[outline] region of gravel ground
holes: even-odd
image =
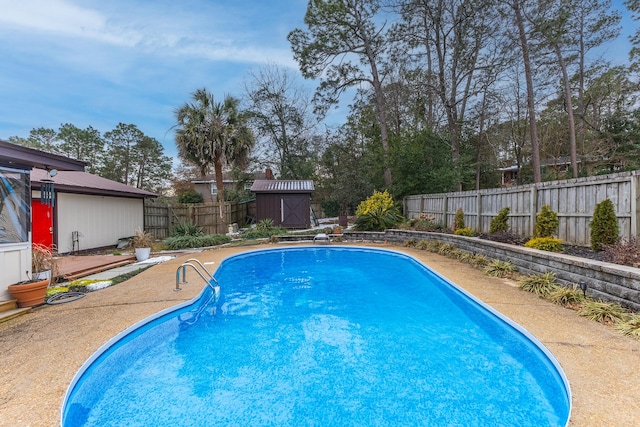
[[[54,306],[41,306],[25,316],[0,324],[0,426],[55,426],[60,424],[60,409],[65,392],[74,375],[85,361],[110,338],[140,320],[163,309],[195,297],[201,288],[197,281],[183,287],[183,292],[173,292],[176,268],[193,253],[153,267],[125,282],[90,294],[75,302]],[[512,281],[489,277],[467,265],[427,252],[388,245],[368,245],[406,252],[524,327],[541,341],[555,356],[564,370],[571,385],[573,410],[570,426],[637,426],[640,416],[640,342],[620,335],[603,325],[582,318],[573,311],[556,306],[518,288]],[[204,262],[215,261],[217,266],[225,258],[254,248],[244,247],[205,251],[195,256]],[[284,245],[263,245],[262,249]]]

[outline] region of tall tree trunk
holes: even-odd
[[[556,42],[554,48],[560,68],[562,73],[565,96],[565,104],[567,112],[568,120],[570,147],[570,156],[573,178],[578,178],[577,154],[576,139],[575,124],[573,110],[571,89],[566,65],[559,46]]]
[[[223,169],[222,160],[220,156],[214,156],[214,165],[215,177],[217,189],[217,195],[219,206],[219,212],[220,224],[221,226],[217,227],[219,231],[221,227],[224,232],[226,225],[224,211],[225,201],[224,192]]]
[[[515,13],[516,21],[518,28],[525,72],[525,78],[527,89],[527,102],[529,118],[532,153],[532,163],[534,179],[536,183],[541,182],[540,150],[537,129],[535,105],[533,79],[529,54],[529,49],[527,37],[524,25],[524,20],[521,9],[522,5],[521,0],[515,0],[512,6]]]

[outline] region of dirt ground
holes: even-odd
[[[200,292],[202,285],[199,279],[183,286],[183,292],[174,292],[176,268],[193,253],[153,267],[126,282],[92,293],[81,299],[67,304],[42,306],[19,318],[0,324],[0,426],[54,426],[60,424],[60,408],[67,388],[78,369],[97,349],[112,337],[138,321],[163,309],[193,298]],[[600,324],[582,318],[573,311],[556,306],[519,289],[512,281],[489,277],[468,265],[431,253],[388,245],[370,245],[407,253],[521,325],[540,340],[556,357],[570,382],[573,406],[570,426],[640,426],[640,341],[625,337]],[[223,259],[243,251],[283,246],[279,244],[259,247],[225,248],[202,252],[194,256],[204,262],[216,261],[216,267]]]

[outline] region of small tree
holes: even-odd
[[[499,211],[497,216],[491,220],[490,225],[490,233],[508,232],[509,228],[508,221],[508,216],[510,212],[510,207],[505,207]]]
[[[604,250],[603,245],[612,245],[618,242],[619,238],[619,227],[617,217],[615,213],[614,206],[611,200],[606,199],[597,204],[590,224],[591,229],[590,236],[591,248],[595,251]]]
[[[536,238],[553,237],[557,232],[559,224],[558,214],[554,212],[549,205],[545,204],[542,207],[539,213],[537,214],[533,237]]]
[[[465,228],[464,212],[463,212],[462,208],[458,208],[455,214],[454,221],[454,226],[453,228],[454,232],[459,229],[461,229]]]

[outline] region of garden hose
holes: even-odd
[[[69,302],[77,300],[85,296],[86,294],[82,292],[60,292],[62,293],[57,293],[47,298],[46,303],[49,304],[60,304]]]

